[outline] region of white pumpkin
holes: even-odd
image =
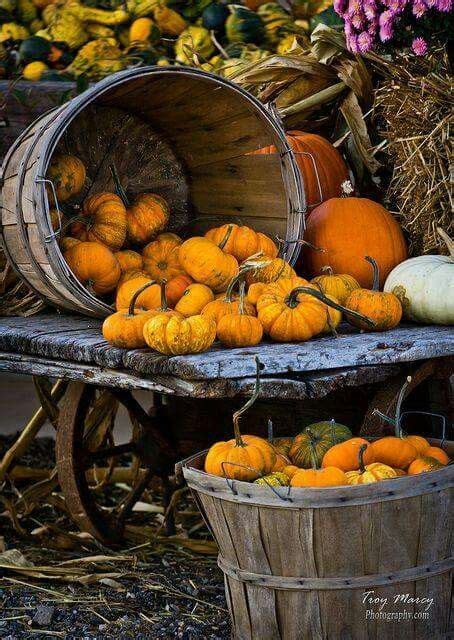
[[[454,324],[454,242],[448,237],[446,233],[439,229],[438,232],[446,243],[450,252],[450,256],[438,255],[427,255],[411,258],[397,265],[388,276],[384,286],[384,291],[394,293],[401,301],[405,317],[416,322],[449,325]]]

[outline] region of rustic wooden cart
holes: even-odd
[[[377,406],[385,413],[392,413],[402,381],[410,372],[413,377],[411,389],[431,378],[432,405],[446,414],[452,411],[449,378],[453,371],[454,335],[450,327],[403,326],[386,333],[357,334],[345,327],[339,338],[323,337],[304,344],[264,344],[259,347],[225,351],[217,347],[202,355],[167,357],[145,350],[127,351],[111,347],[101,338],[100,321],[72,315],[49,313],[27,318],[2,318],[0,325],[0,371],[60,379],[54,389],[55,401],[61,399],[57,435],[57,456],[58,478],[70,512],[78,526],[106,543],[118,542],[128,516],[154,474],[163,478],[170,495],[173,486],[168,481],[176,461],[203,449],[216,439],[231,437],[231,410],[254,389],[255,358],[258,354],[262,367],[261,399],[242,424],[244,431],[266,434],[268,418],[272,419],[276,435],[295,433],[309,422],[333,417],[352,426],[356,431],[376,435],[382,432],[385,424],[371,412]],[[86,447],[85,418],[92,399],[107,389],[127,410],[131,418],[131,438],[127,444],[115,444],[111,433],[95,447]],[[88,480],[90,468],[105,470],[109,462],[125,454],[132,454],[138,470],[131,492],[114,514],[99,508]],[[145,409],[132,394],[136,389],[150,391],[150,401]],[[1,467],[3,475],[15,465],[12,459]]]

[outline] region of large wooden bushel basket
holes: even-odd
[[[206,451],[188,459],[179,466],[219,547],[218,563],[224,574],[227,597],[235,640],[426,640],[450,638],[453,624],[451,604],[454,561],[452,552],[454,464],[440,470],[366,485],[311,489],[263,486],[216,477],[205,473],[203,468]],[[445,441],[442,445],[450,456],[454,457],[454,443]]]
[[[283,128],[271,111],[249,94],[229,81],[205,72],[188,68],[149,67],[124,71],[106,78],[66,104],[40,117],[17,140],[5,157],[2,169],[1,227],[4,246],[12,265],[35,292],[54,306],[101,317],[111,312],[107,301],[99,300],[80,284],[69,269],[59,249],[58,236],[50,223],[48,195],[52,188],[45,175],[54,153],[71,153],[81,158],[87,169],[85,188],[74,204],[79,205],[88,194],[114,189],[110,166],[115,163],[124,186],[132,196],[149,190],[165,197],[171,209],[170,229],[175,230],[191,219],[203,220],[191,232],[204,232],[209,226],[239,219],[257,230],[280,236],[287,241],[282,250],[293,265],[299,253],[298,239],[302,236],[306,206],[302,179],[293,153],[287,142]],[[268,145],[276,145],[277,153],[269,155],[251,153]]]

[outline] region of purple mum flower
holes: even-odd
[[[452,8],[452,0],[436,0],[435,7],[441,12],[450,12]]]
[[[334,1],[333,5],[334,9],[338,15],[342,16],[345,14],[347,7],[347,0],[334,0]]]
[[[412,49],[416,56],[424,56],[427,52],[428,49],[426,41],[421,37],[420,37],[413,39],[412,45]]]
[[[373,40],[371,36],[367,31],[364,31],[358,35],[357,41],[358,47],[361,52],[364,53],[368,51],[372,48]]]
[[[363,28],[364,24],[364,18],[362,14],[360,13],[355,13],[350,17],[351,21],[351,23],[355,29],[359,31]]]
[[[415,0],[413,4],[413,8],[412,9],[413,15],[414,15],[418,18],[422,17],[427,10],[427,8],[424,2],[424,0]]]

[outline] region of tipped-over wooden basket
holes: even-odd
[[[170,227],[174,229],[194,217],[200,218],[216,216],[235,222],[238,218],[256,229],[294,241],[301,237],[304,226],[305,199],[301,176],[281,125],[267,108],[246,92],[228,81],[208,73],[188,68],[149,67],[121,72],[105,79],[64,105],[40,117],[21,135],[5,157],[2,174],[2,232],[5,249],[12,264],[27,283],[48,302],[58,307],[102,317],[110,312],[110,306],[95,297],[77,281],[62,257],[49,215],[48,189],[52,187],[46,180],[46,172],[54,152],[71,153],[80,157],[86,166],[88,177],[80,201],[89,193],[114,189],[109,165],[116,164],[123,183],[132,195],[147,191],[158,193],[168,200],[171,211]],[[293,264],[299,252],[298,243],[285,244],[286,257]],[[268,156],[250,153],[272,144],[279,152]],[[199,231],[207,229],[208,221],[199,225]]]
[[[382,481],[374,484],[309,489],[265,486],[217,477],[203,472],[206,451],[191,457],[178,465],[219,547],[218,563],[224,574],[227,599],[236,640],[358,640],[393,638],[397,640],[429,640],[449,637],[452,581],[454,562],[452,549],[454,464],[437,471]],[[454,442],[444,442],[442,447],[454,458]],[[374,598],[387,598],[386,605],[368,600],[367,593]]]

